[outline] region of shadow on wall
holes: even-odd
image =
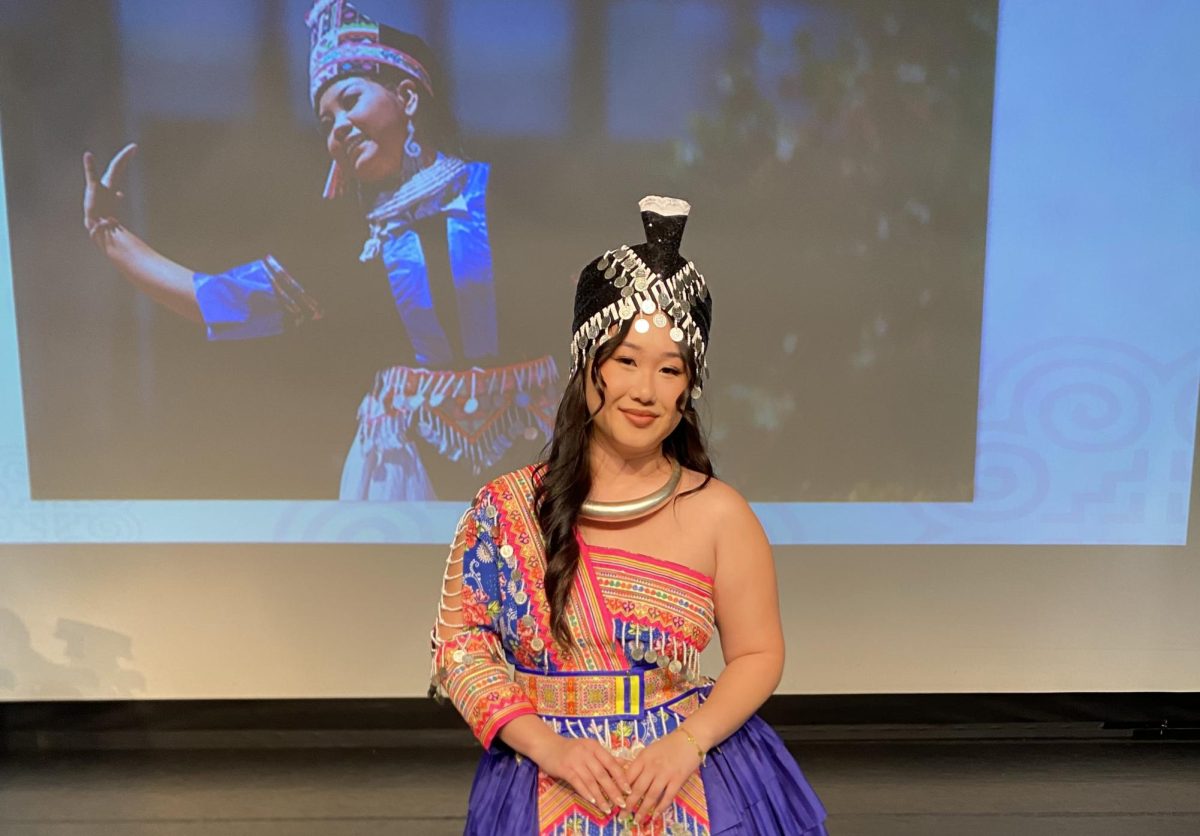
[[[145,691],[145,677],[139,672],[122,666],[122,660],[132,660],[132,638],[103,627],[69,619],[59,619],[53,636],[63,643],[63,663],[45,657],[33,647],[29,628],[13,610],[0,607],[0,693],[19,698],[45,699],[130,697],[136,692]]]

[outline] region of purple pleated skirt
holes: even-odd
[[[756,715],[710,753],[701,772],[707,800],[712,836],[826,836],[824,808],[795,761],[771,726]],[[470,795],[465,833],[469,836],[535,836],[537,832],[537,766],[506,751],[485,753],[480,762]]]

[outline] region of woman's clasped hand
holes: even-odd
[[[630,760],[618,758],[596,740],[556,737],[535,759],[542,771],[553,778],[564,781],[579,795],[609,813],[616,807],[623,808],[636,821],[646,821],[663,813],[671,804],[687,779],[700,765],[700,754],[681,732],[674,732],[640,749]]]

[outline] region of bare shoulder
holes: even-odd
[[[690,470],[685,470],[680,491],[696,491],[687,496],[681,504],[690,506],[687,511],[693,520],[704,521],[704,526],[710,529],[715,536],[719,531],[734,534],[746,532],[747,528],[760,529],[757,518],[749,504],[739,491],[729,484],[715,477],[707,479],[704,474]]]

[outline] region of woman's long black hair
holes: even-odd
[[[544,540],[547,565],[544,582],[551,614],[550,627],[555,639],[562,645],[570,645],[571,637],[565,614],[580,555],[575,529],[582,505],[591,491],[592,477],[588,452],[594,427],[594,415],[588,410],[584,375],[588,373],[599,394],[602,409],[605,401],[605,391],[599,369],[627,337],[632,323],[624,321],[617,333],[598,347],[590,365],[583,367],[570,379],[558,408],[553,434],[544,461],[537,467],[540,478],[535,491],[536,514]],[[715,475],[706,447],[698,416],[689,394],[698,374],[694,356],[686,346],[682,346],[688,382],[677,406],[683,418],[663,443],[663,453],[684,467],[705,474],[704,483],[680,494],[675,499],[703,489]]]

